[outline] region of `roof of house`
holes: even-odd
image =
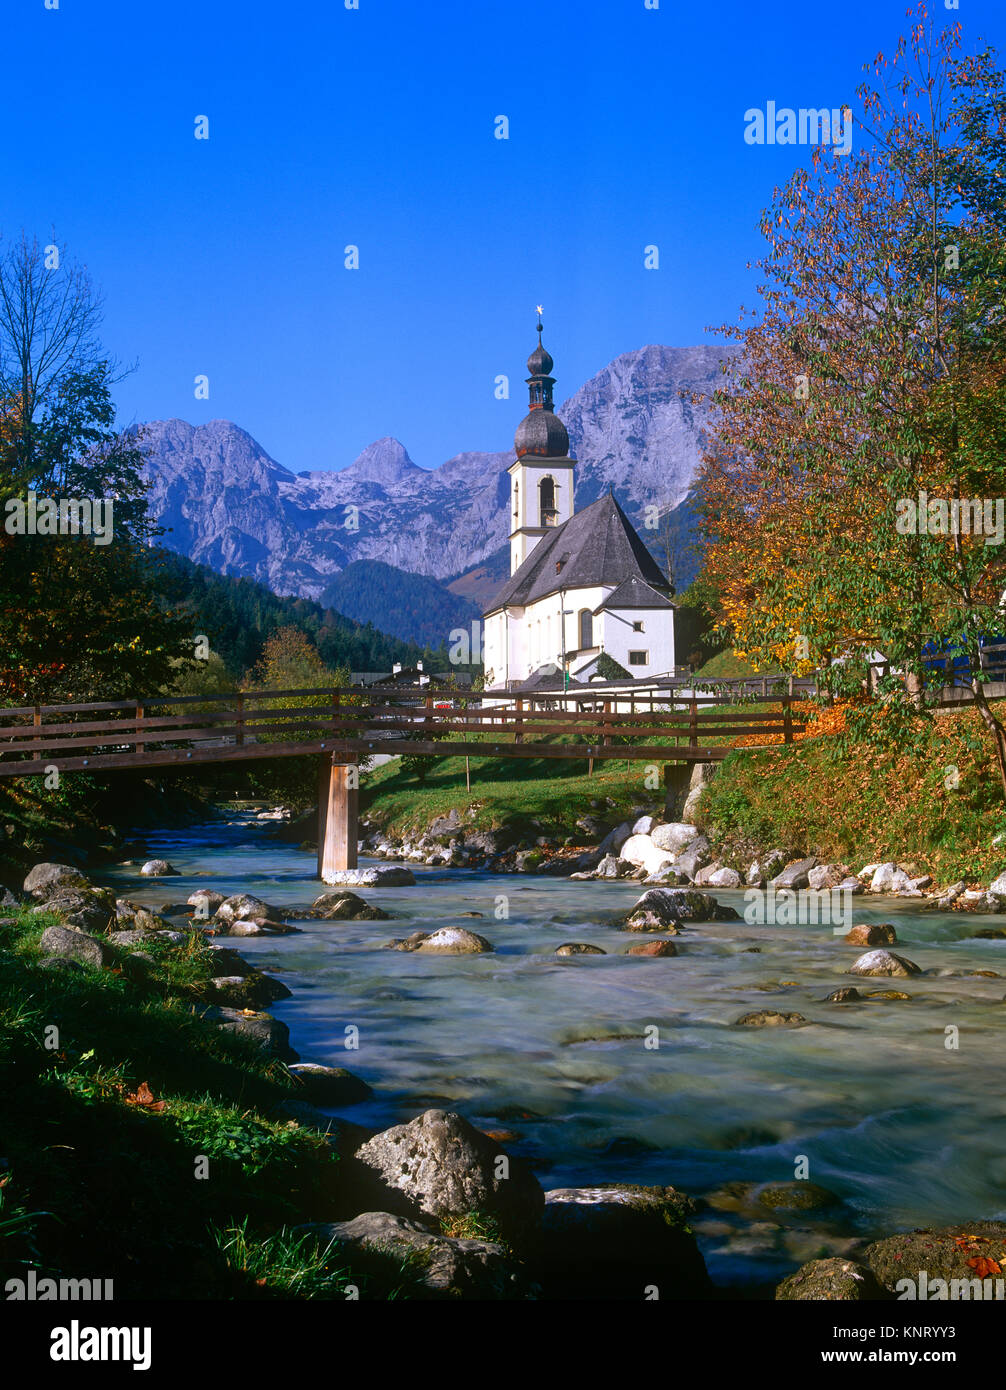
[[[632,591],[645,598],[644,589],[652,596],[648,602],[633,604],[623,603],[616,606],[673,607],[666,597],[668,586],[664,576],[612,494],[608,493],[542,537],[527,558],[483,612],[487,615],[505,607],[525,606],[560,590],[615,585],[616,591],[632,580],[640,587]]]

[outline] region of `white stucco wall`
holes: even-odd
[[[674,613],[672,609],[656,609],[652,610],[626,609],[622,610],[606,610],[595,617],[595,634],[599,625],[604,650],[624,667],[634,677],[647,677],[671,672],[675,664]],[[629,665],[629,651],[646,651],[648,659],[645,665]],[[632,625],[642,621],[643,632],[635,632]]]
[[[493,687],[502,686],[506,681],[523,680],[546,663],[560,664],[563,649],[562,610],[572,610],[565,615],[565,655],[579,651],[579,612],[585,608],[593,612],[613,589],[599,586],[553,594],[521,610],[512,610],[507,619],[502,613],[492,615],[484,624],[484,664]],[[592,646],[606,651],[636,678],[670,672],[674,666],[673,609],[607,611],[595,615],[592,621]],[[644,666],[629,666],[629,650],[646,650],[648,659]],[[644,632],[633,631],[633,622],[642,621]],[[587,657],[578,657],[573,665],[582,665]]]

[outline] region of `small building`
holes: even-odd
[[[637,680],[674,672],[674,607],[666,578],[611,492],[577,513],[574,507],[575,458],[570,455],[568,433],[553,408],[553,360],[541,344],[542,323],[538,321],[538,345],[528,359],[530,410],[515,433],[516,458],[511,468],[511,577],[484,612],[483,648],[486,689],[510,689],[547,673],[585,682],[595,675],[603,652]]]

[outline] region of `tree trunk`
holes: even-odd
[[[982,719],[993,738],[1003,794],[1006,800],[1006,730],[989,705],[981,682],[972,679],[975,704]]]

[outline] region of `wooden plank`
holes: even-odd
[[[494,749],[483,743],[402,740],[352,741],[232,745],[190,749],[147,750],[142,756],[134,753],[95,754],[42,759],[0,760],[0,776],[35,776],[54,763],[61,772],[159,768],[308,756],[327,751],[352,762],[372,751],[438,756],[488,756],[561,759],[571,761],[607,758],[643,761],[718,761],[734,749],[726,746],[703,748],[676,748],[670,745],[618,746],[607,748],[600,744],[503,744]]]

